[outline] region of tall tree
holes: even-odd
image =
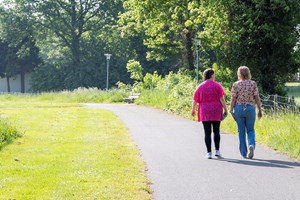
[[[36,46],[35,40],[32,36],[33,34],[33,30],[32,25],[26,16],[20,15],[12,10],[1,9],[0,13],[1,13],[0,21],[1,23],[1,34],[2,46],[5,51],[2,51],[2,70],[4,74],[7,79],[8,91],[10,91],[9,82],[9,78],[18,74],[20,74],[21,80],[21,92],[24,93],[25,91],[25,73],[33,72],[33,69],[42,61],[39,57],[39,50]]]
[[[296,28],[300,21],[300,2],[297,0],[263,0],[251,1],[229,0],[223,2],[227,9],[228,23],[227,37],[226,42],[222,47],[225,56],[222,59],[225,64],[230,66],[235,70],[240,65],[248,65],[252,71],[255,79],[260,83],[264,92],[271,93],[276,93],[283,94],[283,84],[287,79],[289,73],[295,73],[299,67],[299,62],[296,61],[300,53],[299,49],[295,49],[299,37]]]
[[[141,35],[144,39],[144,44],[150,49],[147,53],[148,59],[161,60],[172,58],[177,61],[178,64],[187,66],[188,68],[193,69],[194,67],[192,47],[195,30],[190,27],[186,27],[185,22],[190,18],[190,10],[188,9],[189,1],[185,0],[184,1],[174,0],[167,1],[147,0],[143,1],[131,0],[126,0],[124,5],[126,12],[121,15],[120,24],[124,27],[122,27],[125,34],[135,35]]]
[[[74,78],[80,81],[83,81],[84,73],[82,61],[82,51],[83,51],[81,43],[85,34],[88,34],[115,20],[115,5],[120,3],[120,1],[109,1],[87,0],[54,0],[50,1],[38,0],[17,0],[17,5],[29,16],[34,20],[39,29],[38,33],[43,36],[49,36],[52,32],[62,45],[68,47],[71,53],[71,60],[70,67]]]
[[[205,0],[171,0],[167,1],[149,0],[140,1],[136,0],[126,0],[124,3],[125,12],[120,17],[119,23],[126,36],[141,36],[144,40],[144,44],[148,47],[147,56],[148,59],[158,60],[173,59],[177,65],[185,66],[187,69],[194,70],[195,66],[195,56],[194,52],[195,48],[195,38],[201,38],[201,50],[206,50],[206,56],[210,57],[213,55],[208,52],[216,49],[220,40],[221,34],[226,23],[225,17],[223,16],[224,6],[220,7],[221,4],[217,1]]]

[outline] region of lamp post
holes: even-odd
[[[108,90],[108,81],[109,67],[109,63],[110,57],[113,55],[111,54],[103,54],[106,56],[107,64],[107,71],[106,84],[106,90]]]
[[[195,41],[196,57],[196,71],[197,81],[197,85],[199,82],[199,74],[198,76],[199,70],[199,51],[201,44],[201,39],[199,38],[195,38],[194,41]]]

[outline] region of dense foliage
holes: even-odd
[[[104,53],[112,54],[109,70],[109,84],[112,88],[117,82],[132,83],[130,76],[126,71],[126,67],[130,60],[136,60],[141,66],[143,75],[156,73],[163,76],[181,69],[186,69],[195,77],[195,69],[198,65],[200,71],[212,66],[220,70],[222,74],[227,74],[232,81],[232,75],[240,65],[247,65],[251,70],[254,78],[259,84],[263,92],[284,94],[283,87],[289,75],[299,71],[300,59],[299,39],[300,5],[299,0],[257,0],[253,1],[227,0],[216,1],[212,0],[170,0],[166,1],[148,0],[109,0],[105,1],[91,0],[55,0],[51,1],[33,0],[6,0],[0,2],[0,51],[1,55],[0,64],[0,75],[8,79],[16,74],[32,72],[31,91],[57,91],[82,87],[96,87],[102,89],[106,87],[107,61]]]
[[[1,59],[0,60],[0,73],[1,77],[6,77],[7,79],[8,92],[10,92],[10,78],[17,74],[21,74],[21,92],[25,92],[25,73],[32,72],[34,68],[38,66],[42,61],[39,57],[39,48],[37,47],[35,38],[33,36],[33,27],[30,21],[25,16],[21,15],[17,15],[14,11],[10,10],[2,10],[0,7],[0,25],[1,29],[0,46]]]
[[[284,82],[286,82],[289,74],[296,73],[299,69],[299,62],[296,60],[299,59],[300,53],[298,49],[299,34],[297,33],[296,28],[300,21],[300,3],[298,0],[282,1],[267,0],[253,1],[228,0],[225,4],[228,17],[228,27],[227,38],[222,49],[225,56],[222,60],[225,65],[235,69],[241,65],[248,65],[251,69],[253,76],[260,84],[264,92],[271,93],[275,93],[284,94]]]

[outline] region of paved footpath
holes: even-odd
[[[104,109],[110,110],[118,116],[127,126],[140,150],[148,168],[148,176],[152,183],[153,197],[154,200],[296,200],[300,199],[300,163],[258,144],[255,152],[254,159],[244,159],[239,156],[237,137],[229,134],[221,134],[221,149],[224,159],[213,159],[209,160],[205,158],[204,132],[200,123],[175,116],[159,110],[127,104],[87,104],[88,107]]]

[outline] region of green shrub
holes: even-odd
[[[146,89],[152,89],[156,88],[158,84],[162,81],[162,77],[159,75],[158,74],[156,70],[153,74],[148,73],[144,76],[143,81],[143,88]]]
[[[197,86],[195,81],[189,76],[181,74],[177,85],[172,85],[172,89],[173,88],[170,92],[170,93],[167,106],[167,110],[171,111],[171,112],[185,116],[187,115],[185,114],[190,114],[191,107],[193,99],[193,94],[196,87]]]
[[[143,79],[143,75],[142,73],[143,69],[139,61],[133,60],[129,60],[126,66],[127,70],[131,75],[130,74],[130,78],[137,81],[141,81]]]
[[[184,71],[180,71],[177,73],[170,72],[165,78],[161,78],[156,72],[152,75],[149,74],[143,78],[147,82],[143,82],[147,87],[142,91],[141,96],[137,99],[136,103],[150,106],[163,109],[176,114],[182,115],[187,117],[190,112],[191,107],[192,103],[192,99],[194,91],[197,85],[196,80]]]
[[[12,143],[13,140],[18,137],[22,137],[20,136],[24,135],[13,126],[7,121],[9,120],[4,119],[0,119],[0,149],[1,149],[6,145]]]

